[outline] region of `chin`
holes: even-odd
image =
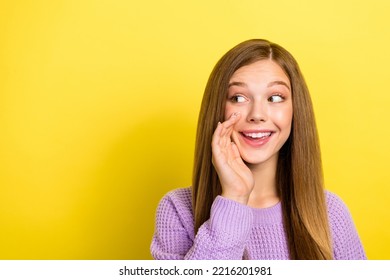
[[[243,161],[248,165],[260,165],[271,161],[271,159],[277,159],[277,157],[276,155],[266,156],[265,155],[261,156],[256,156],[253,155],[249,156],[242,156]]]

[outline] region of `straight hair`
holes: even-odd
[[[254,39],[240,43],[229,51],[218,61],[211,74],[206,86],[199,115],[195,148],[192,190],[192,199],[196,233],[201,225],[209,219],[211,206],[215,198],[223,191],[216,171],[212,163],[211,141],[218,122],[223,121],[229,81],[234,72],[240,68],[260,60],[270,59],[281,67],[290,80],[292,91],[293,115],[291,132],[288,139],[279,152],[276,174],[277,190],[281,200],[284,226],[287,238],[290,259],[332,259],[332,245],[327,213],[323,181],[320,147],[312,103],[307,85],[296,61],[290,53],[279,45],[260,39]]]

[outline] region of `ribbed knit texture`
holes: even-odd
[[[170,192],[161,199],[157,210],[155,231],[151,246],[152,256],[156,259],[170,260],[183,259],[251,259],[274,260],[289,259],[288,246],[283,224],[281,204],[279,203],[272,207],[261,209],[248,207],[237,202],[218,196],[214,201],[211,209],[210,218],[200,228],[195,237],[194,230],[194,221],[191,203],[191,188],[182,188]],[[333,243],[333,259],[366,259],[366,256],[347,207],[336,195],[326,191],[327,207]]]

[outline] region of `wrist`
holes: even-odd
[[[249,195],[241,194],[236,194],[222,191],[221,196],[227,199],[229,199],[235,201],[244,205],[247,205],[249,200]]]

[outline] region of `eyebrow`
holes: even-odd
[[[290,90],[291,90],[289,85],[285,82],[280,80],[278,80],[276,81],[270,82],[268,85],[268,87],[271,87],[275,85],[282,85],[286,87]]]
[[[228,88],[230,88],[232,86],[236,86],[247,87],[247,85],[245,83],[241,82],[231,82],[230,84],[229,82]]]
[[[267,87],[271,87],[275,85],[282,85],[286,87],[290,90],[291,90],[289,85],[285,82],[280,80],[275,80],[277,81],[273,81],[269,83],[268,83]],[[232,86],[236,86],[247,87],[247,84],[243,82],[231,82],[230,84],[229,82],[228,88],[230,88]]]

